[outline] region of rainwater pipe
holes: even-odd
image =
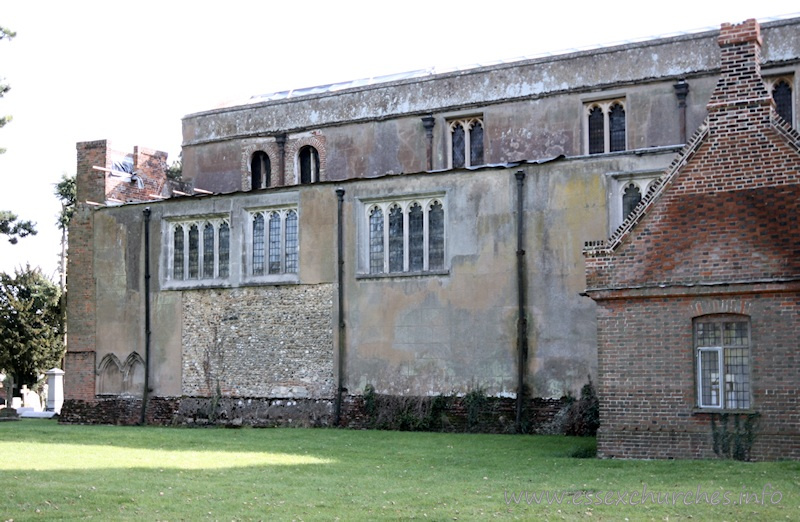
[[[521,170],[515,173],[517,192],[517,245],[516,254],[517,276],[518,315],[517,326],[517,337],[518,373],[515,428],[517,433],[522,433],[522,423],[525,382],[525,372],[527,365],[528,337],[527,328],[526,307],[524,247],[524,219],[523,210],[525,173]]]
[[[149,372],[151,327],[150,318],[151,313],[150,308],[150,221],[151,209],[147,207],[143,210],[144,218],[144,260],[145,270],[144,274],[145,310],[145,352],[144,375],[144,383],[142,397],[142,404],[139,424],[142,425],[146,424],[146,412],[149,389]]]
[[[334,425],[338,426],[341,420],[342,401],[344,377],[344,350],[345,337],[344,304],[344,280],[343,276],[344,272],[343,245],[343,198],[345,193],[344,189],[339,188],[335,190],[337,197],[337,288],[338,307],[337,312],[338,332],[337,389],[335,402]]]

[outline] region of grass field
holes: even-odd
[[[107,520],[338,520],[411,519],[444,520],[522,519],[653,520],[800,520],[800,462],[746,463],[731,461],[621,461],[572,458],[594,445],[594,439],[557,436],[528,436],[422,433],[320,429],[198,429],[59,425],[50,419],[0,423],[0,520],[88,519]],[[534,501],[533,494],[551,491],[551,503]],[[559,505],[552,495],[565,493]]]

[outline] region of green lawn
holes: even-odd
[[[520,519],[657,520],[797,520],[800,516],[800,462],[744,463],[732,461],[620,461],[570,458],[571,454],[594,444],[594,440],[568,437],[422,433],[320,429],[198,429],[59,425],[50,419],[0,423],[0,520],[78,519],[197,520],[425,519],[432,520]],[[568,492],[560,504],[534,501],[532,494]],[[641,506],[641,493],[646,486],[650,501]],[[625,503],[598,506],[597,501],[617,503],[621,491]],[[676,505],[656,502],[675,494]],[[766,487],[767,496],[762,506],[760,498]],[[738,502],[749,495],[749,505]],[[702,498],[694,502],[698,487]],[[691,491],[690,497],[676,496]]]

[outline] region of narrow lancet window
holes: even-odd
[[[214,227],[211,223],[207,222],[203,229],[203,269],[202,278],[214,278]]]
[[[269,265],[268,272],[271,274],[276,274],[281,272],[281,215],[277,212],[271,212],[269,219],[269,254]]]
[[[197,279],[199,276],[199,232],[197,224],[192,224],[189,230],[189,245],[188,268],[188,279]]]
[[[790,85],[786,80],[780,79],[775,85],[772,91],[772,95],[776,105],[776,109],[779,115],[787,122],[791,125],[793,123],[792,118],[793,114],[792,107],[792,90]]]
[[[253,275],[264,275],[265,269],[265,230],[264,215],[260,213],[254,216],[253,225]]]
[[[462,168],[465,166],[466,154],[466,149],[465,133],[463,125],[459,121],[454,127],[452,131],[452,168]]]
[[[626,150],[625,125],[625,111],[622,105],[616,102],[610,109],[609,116],[610,152],[622,151]]]
[[[418,203],[414,203],[411,207],[409,213],[409,271],[422,271],[424,268],[424,218],[422,208]]]
[[[604,116],[601,108],[596,106],[590,110],[588,120],[589,148],[589,154],[597,154],[605,152],[604,124]]]
[[[623,222],[630,215],[642,199],[640,190],[635,184],[631,183],[625,189],[622,200],[623,206]]]
[[[404,219],[403,212],[399,205],[394,205],[389,212],[389,272],[402,272],[404,268]]]
[[[369,218],[369,261],[370,273],[382,273],[384,270],[384,239],[383,234],[384,226],[383,213],[380,207],[375,206],[371,211]]]
[[[227,278],[229,275],[230,247],[230,229],[227,223],[223,222],[219,228],[219,246],[218,257],[219,265],[218,270],[220,278]]]
[[[298,273],[298,219],[296,211],[290,210],[286,213],[285,230],[285,273]]]
[[[483,126],[481,121],[475,121],[470,131],[470,166],[476,166],[483,165],[484,161],[484,147],[483,143],[484,133]]]
[[[430,206],[428,218],[429,224],[429,270],[439,270],[444,268],[444,214],[442,204],[438,201],[434,201]]]
[[[178,280],[184,280],[184,229],[182,225],[178,225],[174,228],[173,249],[173,279]]]

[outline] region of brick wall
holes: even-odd
[[[719,39],[722,61],[721,76],[708,107],[707,129],[700,132],[668,174],[617,246],[610,242],[606,250],[591,244],[586,266],[588,294],[598,303],[598,393],[602,410],[598,446],[601,456],[637,458],[705,458],[714,456],[710,412],[698,409],[693,320],[706,314],[740,314],[749,317],[751,327],[750,366],[752,410],[760,415],[752,459],[800,458],[800,437],[798,343],[800,332],[800,161],[798,133],[775,127],[773,103],[760,76],[760,40],[757,22],[750,20],[738,26],[723,25]]]
[[[665,297],[655,295],[604,301],[598,312],[599,372],[598,394],[601,399],[601,427],[598,436],[598,449],[601,456],[637,458],[706,458],[714,456],[711,434],[711,416],[697,409],[692,319],[709,314],[745,314],[751,320],[751,373],[753,410],[760,414],[753,458],[800,458],[800,368],[797,364],[797,340],[800,336],[800,283],[793,292],[779,287],[749,288],[747,294],[735,295]]]
[[[135,146],[133,156],[133,170],[141,181],[137,182],[136,180],[126,181],[122,178],[108,176],[106,180],[106,198],[126,202],[139,202],[157,200],[158,196],[167,197],[169,191],[166,174],[167,164],[167,153]]]

